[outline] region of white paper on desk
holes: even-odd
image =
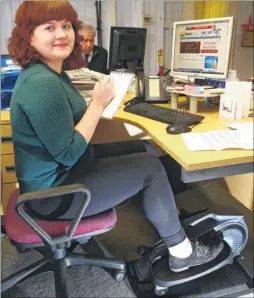
[[[102,115],[103,117],[112,119],[117,109],[122,101],[128,90],[131,84],[134,77],[134,73],[123,73],[114,71],[116,72],[110,72],[110,76],[114,81],[114,89],[115,95],[113,99],[110,103],[105,109]]]
[[[213,150],[217,150],[217,145],[213,137],[207,133],[183,133],[185,134],[181,134],[184,141],[189,151],[196,151]]]
[[[190,133],[182,134],[183,139],[186,145],[190,151],[194,151],[213,150],[219,151],[225,149],[237,148],[246,149],[253,149],[254,147],[253,140],[253,136],[246,134],[241,131],[233,130],[232,131],[228,130],[217,130],[203,133]]]
[[[238,81],[226,81],[225,91],[224,95],[221,96],[220,115],[223,116],[233,119],[240,119],[243,117],[248,117],[250,104],[251,94],[252,83],[250,82]],[[234,112],[234,117],[231,116],[229,112]],[[232,107],[232,111],[228,111],[231,109],[228,107]],[[227,111],[228,113],[224,112]]]
[[[249,134],[247,135],[253,136],[254,134],[254,122],[250,121],[252,122],[236,123],[230,124],[226,124],[227,127],[243,132],[245,134]]]
[[[229,149],[232,148],[253,149],[253,145],[251,145],[251,141],[253,138],[249,135],[244,133],[240,131],[232,130],[215,130],[217,131],[212,131],[210,132],[216,141],[217,145],[217,150]]]

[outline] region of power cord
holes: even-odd
[[[115,207],[115,209],[121,209],[125,207],[130,204],[130,203],[132,199],[132,197],[131,197],[125,202],[127,203],[122,204],[122,203]]]

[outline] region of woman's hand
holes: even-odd
[[[92,102],[103,109],[104,110],[109,103],[110,103],[114,96],[114,86],[113,81],[110,77],[106,77],[101,81],[96,83],[96,84],[92,92]]]
[[[114,88],[112,79],[109,77],[105,77],[101,82],[97,82],[92,93],[92,100],[87,109],[85,113],[79,122],[74,128],[81,133],[85,139],[87,143],[90,142],[103,111],[109,103],[110,103],[114,96]]]

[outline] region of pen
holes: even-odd
[[[103,78],[91,77],[92,80],[98,82],[102,82],[103,80]],[[110,80],[111,80],[110,76],[109,79]],[[0,1],[1,1],[2,0],[0,0]]]
[[[92,80],[97,82],[101,82],[99,81],[101,80],[95,77],[91,77]]]

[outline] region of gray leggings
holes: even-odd
[[[183,241],[186,236],[178,217],[174,197],[165,170],[163,166],[158,158],[148,153],[137,153],[113,157],[96,159],[95,164],[89,172],[83,173],[86,166],[85,161],[83,164],[82,157],[71,171],[69,177],[65,180],[64,184],[81,183],[88,187],[91,192],[91,200],[84,214],[84,217],[100,213],[117,205],[138,193],[142,196],[142,200],[144,211],[150,222],[154,225],[165,244],[170,247]],[[64,219],[71,219],[75,216],[81,205],[82,199],[80,194],[75,194],[71,204],[59,218]]]

